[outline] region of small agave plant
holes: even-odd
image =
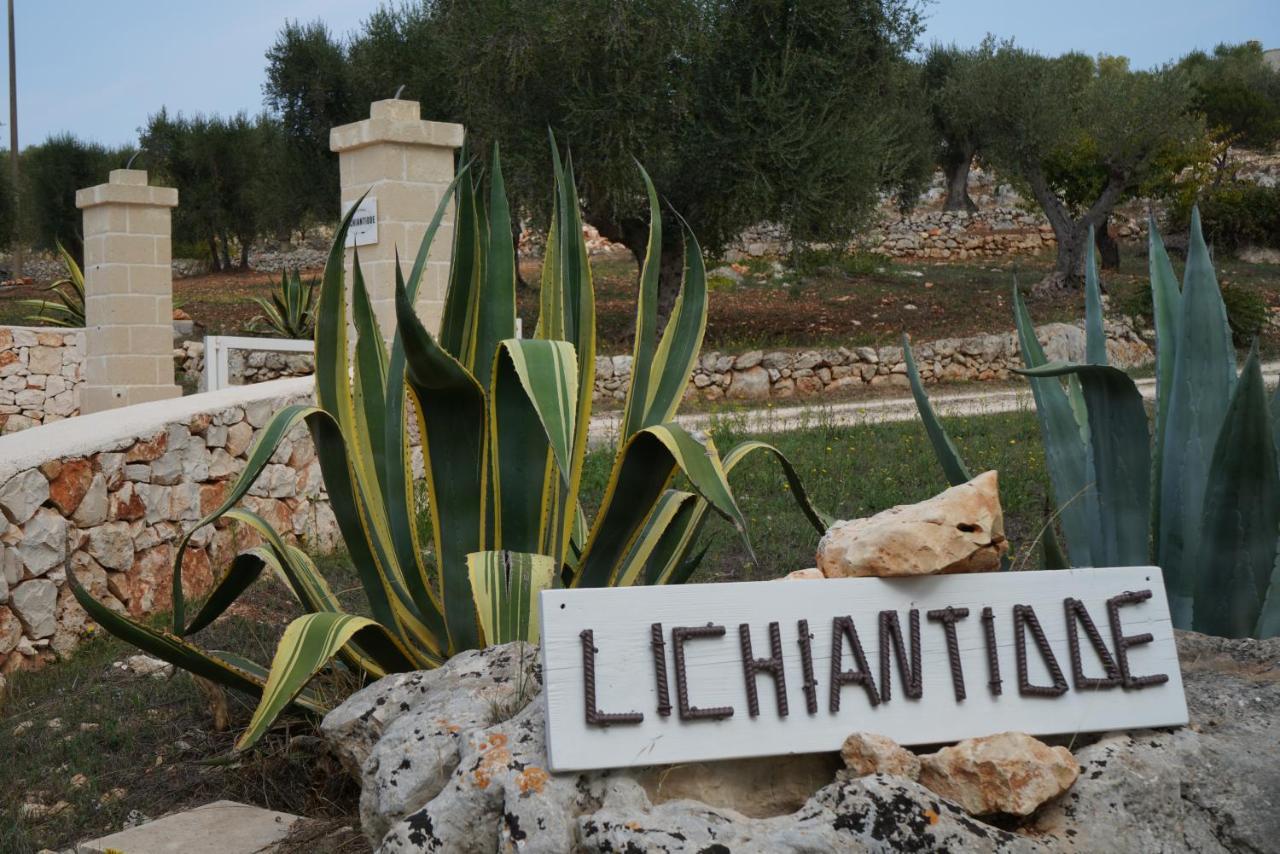
[[[1053,515],[1065,538],[1065,555],[1050,524],[1045,527],[1045,556],[1048,567],[1159,565],[1163,571],[1175,627],[1229,637],[1280,636],[1280,389],[1268,404],[1256,342],[1239,373],[1224,305],[1197,211],[1193,211],[1188,255],[1181,289],[1153,219],[1149,228],[1149,269],[1157,345],[1157,392],[1153,416],[1149,419],[1141,394],[1128,373],[1108,365],[1101,296],[1091,233],[1086,268],[1086,364],[1048,363],[1016,284],[1012,290],[1018,339],[1034,397],[1056,509]],[[969,479],[963,462],[931,408],[904,337],[904,347],[912,389],[936,454],[952,484]]]
[[[66,276],[50,284],[46,289],[56,294],[57,299],[28,299],[20,301],[22,305],[37,309],[36,313],[26,318],[36,325],[82,328],[86,326],[85,283],[83,272],[72,254],[58,241],[55,248],[66,270]]]
[[[298,270],[282,271],[280,283],[271,295],[270,301],[262,298],[253,298],[263,312],[259,322],[276,336],[287,339],[304,339],[314,336],[317,283],[314,279],[303,280]]]
[[[659,336],[656,305],[662,225],[656,191],[641,169],[650,207],[649,254],[641,270],[632,377],[608,484],[595,519],[589,525],[579,501],[596,369],[594,296],[571,164],[563,166],[553,147],[555,201],[541,280],[540,314],[534,339],[516,339],[515,268],[510,214],[496,148],[490,172],[488,204],[480,203],[473,171],[463,167],[435,214],[407,278],[397,276],[397,327],[388,352],[356,259],[350,289],[343,275],[345,220],[334,239],[320,289],[316,331],[316,403],[283,408],[262,430],[226,500],[181,541],[173,569],[173,631],[160,631],[107,610],[71,579],[77,600],[107,630],[200,676],[261,698],[239,747],[253,745],[287,706],[324,710],[307,683],[333,660],[365,678],[437,666],[459,651],[539,636],[537,593],[550,586],[587,587],[683,583],[700,563],[699,534],[711,513],[728,520],[746,541],[746,525],[726,477],[753,450],[778,459],[804,514],[820,533],[829,521],[810,505],[794,469],[777,450],[761,442],[743,442],[722,457],[710,437],[689,432],[672,420],[701,346],[708,306],[705,273],[699,245],[686,227],[684,281],[670,318]],[[278,535],[262,517],[238,505],[287,432],[304,421],[312,434],[333,512],[368,601],[369,617],[346,614],[310,556]],[[205,651],[187,640],[223,613],[266,567],[283,577],[308,613],[288,625],[269,669],[235,654]],[[218,519],[235,520],[260,535],[262,544],[237,557],[190,620],[182,585],[182,554],[193,531]],[[430,249],[452,194],[456,207],[453,259],[440,334],[426,330],[413,309]],[[430,545],[419,541],[408,418],[413,417],[421,445]]]

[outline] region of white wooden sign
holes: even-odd
[[[348,248],[376,244],[378,240],[377,198],[366,196],[359,204],[349,226],[344,246]],[[351,206],[349,204],[343,212],[344,217],[349,210]]]
[[[877,579],[871,578],[543,591],[540,604],[550,766],[559,771],[838,750],[846,736],[855,731],[878,732],[906,745],[942,742],[1006,731],[1050,734],[1186,724],[1187,713],[1165,591],[1158,568],[1129,567]]]

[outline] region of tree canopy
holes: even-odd
[[[1157,181],[1168,181],[1194,153],[1203,150],[1204,122],[1194,108],[1188,76],[1175,68],[1133,72],[1124,58],[1102,57],[1094,59],[1075,52],[1051,59],[1006,42],[985,41],[964,81],[971,97],[949,102],[949,110],[981,123],[979,156],[1013,179],[1041,206],[1059,244],[1054,272],[1042,284],[1051,288],[1078,282],[1083,273],[1085,243],[1090,228],[1103,228],[1113,208],[1124,199],[1151,190]]]
[[[648,223],[634,161],[641,161],[708,250],[716,252],[750,225],[767,220],[784,225],[798,242],[847,240],[869,217],[880,191],[922,184],[928,168],[908,107],[915,94],[907,59],[922,29],[916,3],[909,0],[762,0],[712,3],[707,0],[499,0],[423,0],[375,12],[345,47],[352,105],[333,104],[322,125],[354,120],[370,100],[389,97],[403,83],[406,97],[419,99],[430,116],[464,123],[474,151],[501,143],[506,183],[523,215],[538,221],[548,213],[533,205],[545,195],[548,127],[573,154],[588,222],[637,253],[643,252]],[[310,79],[291,70],[342,47],[330,38],[323,50],[301,37],[296,26],[283,32],[269,55],[268,99],[301,118]],[[679,274],[678,229],[668,229],[663,249],[666,283]],[[302,140],[296,121],[286,117],[285,130]]]
[[[1209,127],[1235,143],[1256,148],[1266,148],[1280,141],[1280,70],[1267,65],[1259,42],[1249,42],[1238,45],[1219,44],[1211,55],[1196,51],[1183,58],[1178,65],[1187,75],[1192,84],[1194,107],[1204,114]]]

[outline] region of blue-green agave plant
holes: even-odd
[[[1228,637],[1280,636],[1280,389],[1268,403],[1256,343],[1239,372],[1224,304],[1197,211],[1193,211],[1188,256],[1181,289],[1154,221],[1149,228],[1149,265],[1157,348],[1157,396],[1150,417],[1135,382],[1124,372],[1108,365],[1100,289],[1090,234],[1086,274],[1086,364],[1048,363],[1016,284],[1013,293],[1018,338],[1039,419],[1058,523],[1065,539],[1065,555],[1058,545],[1053,524],[1046,527],[1046,565],[1105,566],[1158,564],[1163,570],[1175,626]],[[905,338],[903,342],[913,392],[936,454],[952,484],[967,480],[967,469],[929,404]]]

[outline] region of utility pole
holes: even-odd
[[[19,219],[20,196],[19,187],[19,152],[17,114],[16,60],[15,45],[14,0],[8,0],[8,39],[10,118],[10,157],[11,183],[14,205],[13,263],[14,267],[12,274],[14,280],[22,279],[23,252],[17,226]]]

